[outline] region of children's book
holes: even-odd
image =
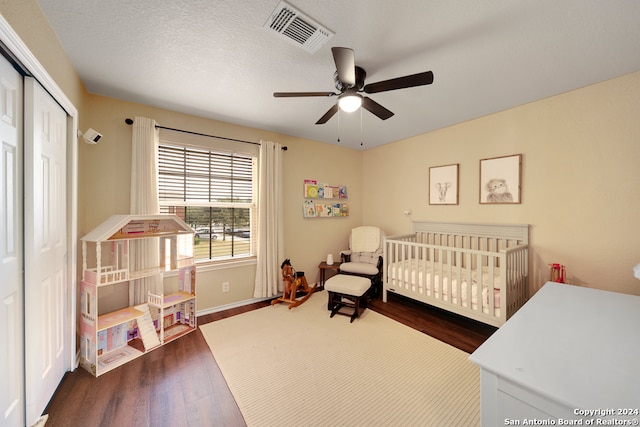
[[[308,218],[309,217],[316,217],[317,215],[316,210],[316,206],[313,200],[304,200],[303,205],[303,216]]]
[[[328,217],[332,216],[332,205],[328,204],[316,204],[316,211],[318,216],[321,217]]]
[[[339,189],[339,198],[344,198],[344,199],[348,198],[347,191],[347,187],[345,186],[340,186]]]
[[[330,204],[326,204],[324,205],[326,216],[329,217],[333,216],[333,205]]]
[[[304,188],[304,197],[307,198],[317,198],[318,196],[318,185],[314,183],[308,182],[310,183],[305,183]]]

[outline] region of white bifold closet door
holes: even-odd
[[[45,408],[69,366],[70,342],[67,328],[74,309],[67,306],[69,289],[67,273],[67,136],[67,114],[40,84],[32,78],[24,77],[24,224],[25,338],[25,371],[26,425],[33,425]]]

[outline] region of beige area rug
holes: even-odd
[[[203,334],[235,398],[248,426],[480,426],[479,368],[468,360],[468,354],[368,309],[351,325],[347,316],[328,317],[326,291],[315,294],[301,306],[289,310],[285,304],[267,307],[200,326]]]

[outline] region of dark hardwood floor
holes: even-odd
[[[245,426],[244,420],[200,331],[196,330],[96,379],[80,367],[74,372],[67,373],[45,411],[49,416],[46,427],[57,426],[237,426]],[[372,301],[369,308],[469,353],[473,351],[497,329],[396,295],[391,294],[386,304],[379,299]],[[199,324],[203,324],[269,305],[269,301],[198,317]]]

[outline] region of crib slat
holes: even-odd
[[[388,259],[383,261],[387,264],[389,272],[389,280],[391,281],[388,287],[395,287],[397,282],[397,267],[396,263],[389,261],[397,259],[397,247],[400,243],[396,241],[388,241],[389,248]]]
[[[472,276],[473,270],[472,266],[473,262],[472,255],[471,251],[464,254],[467,256],[467,264],[468,266],[466,270],[466,288],[467,296],[471,295],[472,287]],[[470,302],[467,302],[467,307],[471,310],[472,310],[472,306]],[[470,297],[466,298],[470,301]]]
[[[412,247],[413,252],[412,256],[408,262],[410,271],[409,276],[410,283],[412,291],[414,290],[418,290],[420,285],[419,281],[420,279],[419,274],[417,268],[418,264],[418,260],[420,249],[417,245]]]
[[[419,285],[418,292],[422,291],[422,292],[426,294],[427,285],[426,280],[426,273],[425,266],[427,254],[427,248],[422,246],[420,253],[420,257],[416,261],[416,274],[419,279]],[[419,273],[422,272],[422,275]]]
[[[495,257],[490,257],[488,261],[488,278],[487,291],[488,313],[494,315],[495,313],[494,282],[495,265],[497,258]],[[484,298],[482,292],[478,297],[484,306]]]
[[[480,252],[477,257],[476,266],[476,281],[478,282],[476,285],[476,291],[480,296],[476,296],[476,311],[482,312],[482,296],[483,264],[484,266],[483,260],[483,256]],[[473,311],[472,298],[472,294],[469,294],[470,298],[470,302],[469,306]]]
[[[442,277],[443,273],[443,256],[442,251],[443,253],[442,247],[439,247],[438,251],[436,252],[438,253],[437,258],[437,275],[438,279],[436,283],[436,290],[440,298],[443,299]]]
[[[400,260],[399,258],[401,268],[400,269],[399,274],[400,275],[396,276],[398,280],[398,287],[404,287],[406,283],[406,269],[404,266],[405,256],[405,252],[408,248],[404,245],[403,245],[399,248],[400,250]]]
[[[456,251],[456,269],[458,300],[460,301],[459,305],[462,305],[462,284],[463,280],[462,269],[462,252],[458,251]]]
[[[435,295],[435,283],[434,279],[435,271],[435,259],[436,255],[434,246],[427,247],[427,253],[426,266],[427,264],[426,274],[428,274],[428,281],[427,288],[433,298]]]

